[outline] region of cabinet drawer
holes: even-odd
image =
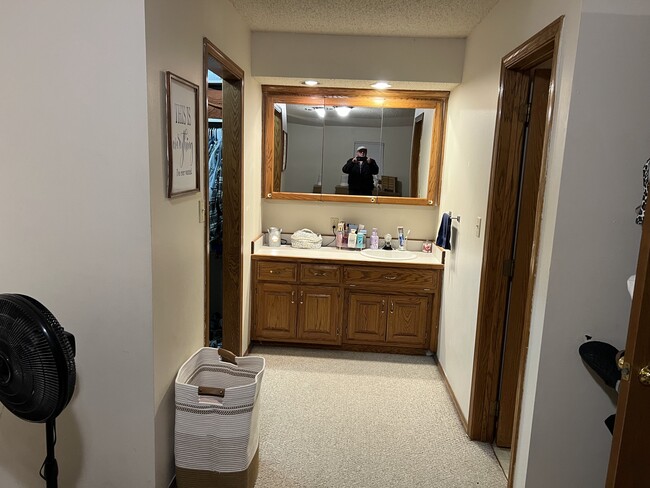
[[[365,285],[392,285],[399,289],[407,288],[420,289],[426,289],[432,291],[436,291],[437,280],[434,279],[434,272],[430,270],[412,269],[382,267],[354,267],[346,266],[344,273],[344,284],[360,286]]]
[[[257,280],[262,281],[271,281],[290,282],[295,283],[297,280],[297,269],[298,265],[294,263],[274,262],[269,261],[267,262],[258,262],[257,269]]]
[[[300,270],[300,281],[303,283],[327,283],[336,284],[340,283],[341,270],[340,266],[332,265],[302,264]]]

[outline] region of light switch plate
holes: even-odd
[[[475,229],[476,227],[475,233],[477,238],[480,237],[481,233],[481,224],[482,220],[481,217],[477,217],[476,220]]]
[[[201,223],[205,222],[205,206],[203,200],[200,200],[198,201],[199,205],[199,222]]]

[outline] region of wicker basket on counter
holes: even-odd
[[[322,239],[321,235],[315,233],[309,229],[302,229],[293,233],[291,237],[291,245],[293,248],[308,249],[317,249],[321,247],[322,243]]]

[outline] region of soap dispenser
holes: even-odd
[[[377,228],[372,228],[372,233],[370,237],[370,249],[378,249],[379,245],[379,237],[377,233]]]

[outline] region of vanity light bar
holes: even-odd
[[[327,106],[328,107],[320,106],[315,106],[311,107],[305,107],[304,109],[307,111],[315,111],[321,118],[325,117],[327,111],[336,111],[337,114],[342,117],[346,117],[352,109],[352,107],[346,106],[337,106],[333,107]]]
[[[319,82],[315,80],[306,80],[301,83],[308,86],[315,86],[319,84]]]
[[[384,89],[392,87],[392,85],[387,82],[383,81],[379,81],[375,83],[370,86],[376,89]]]

